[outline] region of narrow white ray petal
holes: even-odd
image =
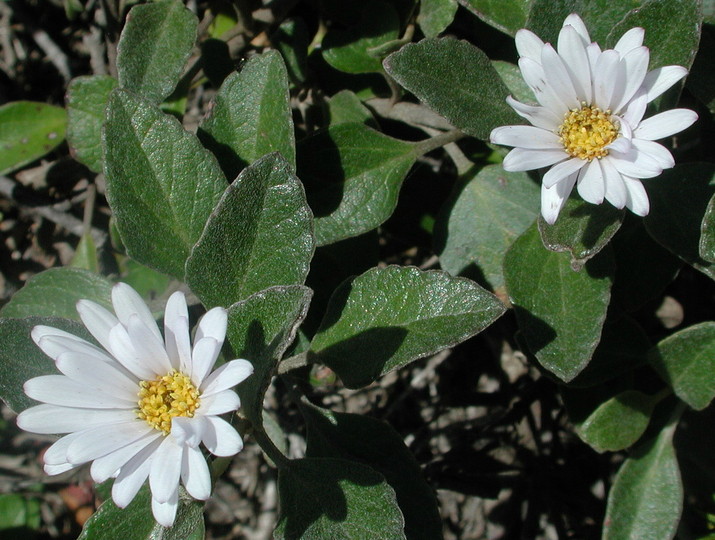
[[[647,154],[640,152],[634,147],[631,151],[622,154],[616,151],[612,151],[603,159],[608,159],[609,163],[615,167],[621,174],[636,178],[651,178],[660,175],[663,169],[657,160]]]
[[[541,106],[534,106],[522,103],[509,96],[506,99],[507,103],[514,109],[516,113],[527,120],[536,127],[551,131],[556,130],[559,125],[563,122],[563,117],[559,118],[557,115],[546,108]]]
[[[74,352],[89,355],[105,363],[116,364],[116,360],[106,353],[107,352],[84,340],[75,336],[51,335],[45,334],[35,339],[33,338],[40,349],[46,354],[55,360],[63,353],[68,352]],[[41,327],[35,327],[36,329]]]
[[[563,26],[572,26],[576,31],[583,41],[584,45],[590,44],[591,40],[586,26],[577,13],[573,13],[568,15],[564,21]]]
[[[67,450],[67,461],[74,464],[84,463],[106,455],[111,452],[130,444],[143,437],[153,429],[145,422],[136,419],[130,422],[100,426],[82,431],[82,435],[70,444]]]
[[[625,207],[627,197],[627,193],[622,174],[617,169],[612,163],[611,156],[606,156],[600,161],[603,172],[605,184],[605,198],[618,209]]]
[[[234,455],[240,451],[243,447],[243,442],[240,436],[237,432],[229,423],[218,417],[212,416],[201,417],[205,424],[204,434],[202,440],[207,449],[213,454],[220,457],[225,457]]]
[[[495,144],[530,149],[563,149],[563,145],[560,141],[560,138],[554,132],[532,126],[516,125],[518,126],[503,126],[493,129],[490,135],[490,141]]]
[[[650,71],[645,77],[643,83],[643,87],[647,95],[647,101],[649,102],[655,99],[681,79],[687,75],[688,71],[683,66],[664,66]]]
[[[614,48],[617,51],[622,55],[626,55],[629,51],[642,46],[645,33],[644,29],[640,27],[634,27],[629,30],[619,39]]]
[[[127,325],[131,316],[136,315],[154,335],[158,340],[162,340],[160,332],[155,320],[146,304],[137,292],[130,286],[124,283],[116,283],[112,289],[112,302],[116,315],[122,324]]]
[[[531,170],[552,165],[558,162],[568,159],[569,155],[563,149],[557,150],[534,150],[515,148],[508,153],[503,162],[503,168],[507,171],[514,172]]]
[[[600,164],[600,160],[595,159],[580,171],[577,181],[577,189],[580,196],[587,202],[594,204],[601,204],[605,196],[605,183],[602,170]]]
[[[44,465],[43,470],[47,475],[52,476],[60,474],[68,471],[73,469],[78,466],[67,463],[64,464],[54,465]]]
[[[153,441],[122,466],[119,473],[116,478],[112,487],[112,499],[119,508],[124,508],[131,502],[148,476],[155,451],[163,441],[163,437],[159,437]]]
[[[122,423],[134,420],[137,414],[130,410],[119,411],[112,409],[92,409],[63,407],[43,404],[26,409],[18,415],[17,423],[20,428],[29,432],[41,434],[53,434],[74,432],[114,423]]]
[[[105,481],[115,475],[127,462],[138,454],[145,448],[161,437],[161,433],[157,430],[153,430],[132,443],[107,454],[93,461],[91,466],[90,473],[95,482],[100,483]]]
[[[612,121],[618,122],[619,128],[619,137],[628,139],[629,140],[633,138],[633,131],[631,125],[624,121],[623,118],[612,114]]]
[[[249,361],[242,359],[235,359],[222,365],[204,380],[200,388],[202,396],[209,396],[231,388],[244,380],[253,373],[253,366]]]
[[[219,348],[222,346],[225,338],[227,326],[227,312],[224,308],[216,307],[210,310],[202,316],[198,323],[196,332],[195,341],[199,341],[204,337],[213,337],[219,344]]]
[[[550,188],[570,175],[580,170],[580,169],[589,162],[579,158],[572,158],[555,165],[548,170],[544,175],[542,181],[543,185]]]
[[[109,347],[113,355],[124,367],[141,380],[152,380],[159,374],[163,375],[163,372],[158,373],[149,366],[141,362],[125,327],[118,323],[109,333]]]
[[[605,147],[605,148],[609,150],[613,150],[618,152],[625,153],[630,151],[632,146],[632,139],[625,137],[617,137],[614,141]]]
[[[164,317],[165,341],[166,350],[173,367],[178,370],[184,372],[189,365],[191,352],[191,347],[189,333],[189,324],[188,311],[184,295],[180,290],[171,295],[166,305]]]
[[[631,127],[638,126],[642,119],[647,107],[648,100],[646,91],[641,87],[636,93],[620,116],[623,122],[624,122]]]
[[[233,390],[226,390],[209,396],[205,396],[201,398],[201,402],[200,413],[203,415],[218,415],[237,410],[240,406],[240,398]],[[172,432],[173,430],[173,421],[172,423]]]
[[[568,107],[557,96],[546,79],[543,68],[540,63],[528,58],[521,58],[518,63],[523,78],[532,91],[539,104],[547,108],[557,116],[561,116],[568,111]]]
[[[592,99],[591,88],[592,90],[591,73],[588,56],[586,52],[586,44],[583,43],[583,39],[571,25],[562,26],[558,40],[558,53],[563,60],[566,68],[572,81],[576,94],[577,100],[590,103]]]
[[[48,404],[62,406],[95,409],[130,409],[136,407],[136,400],[125,393],[121,395],[114,395],[96,388],[91,387],[62,375],[45,375],[28,380],[23,387],[26,394],[33,399]]]
[[[59,465],[68,464],[67,457],[67,450],[71,443],[73,443],[77,438],[83,435],[80,433],[72,433],[62,437],[53,443],[45,452],[42,457],[42,459],[45,465]]]
[[[550,188],[546,188],[542,183],[541,192],[541,212],[543,217],[548,224],[554,224],[568,197],[572,190],[577,177],[577,173],[568,177]]]
[[[607,50],[599,55],[594,68],[594,103],[604,111],[610,108],[612,98],[617,86],[621,81],[619,81],[620,63],[620,54],[612,50]]]
[[[121,368],[117,362],[110,363],[99,361],[93,356],[74,352],[65,352],[58,357],[56,365],[61,372],[69,378],[79,383],[128,400],[136,402],[139,389],[139,380]]]
[[[586,52],[589,59],[589,63],[591,71],[591,82],[594,78],[594,73],[595,67],[600,56],[602,52],[600,46],[595,42],[589,44],[586,48]]]
[[[157,522],[164,527],[171,527],[173,524],[175,519],[178,506],[178,484],[174,491],[166,502],[160,502],[153,498],[152,499],[152,514]]]
[[[187,491],[194,499],[201,500],[205,500],[209,498],[211,493],[211,478],[209,469],[205,459],[199,448],[188,448],[184,450],[181,471],[181,479]]]
[[[534,33],[526,29],[519,29],[515,35],[515,44],[520,57],[526,57],[539,62],[541,57],[541,50],[545,43]]]
[[[89,300],[78,300],[76,308],[83,323],[92,335],[106,350],[111,351],[109,344],[109,336],[110,332],[116,325],[120,324],[118,319],[114,315],[101,306]]]
[[[637,47],[629,52],[620,59],[626,74],[626,79],[623,91],[612,105],[611,109],[615,113],[619,113],[630,101],[641,87],[642,83],[647,72],[649,57],[649,50],[645,47]]]
[[[153,371],[157,373],[169,373],[173,367],[165,350],[163,340],[155,335],[136,314],[131,314],[125,327],[138,357],[139,362]]]
[[[192,353],[192,359],[190,377],[192,382],[196,387],[200,387],[206,377],[212,369],[220,351],[220,346],[214,338],[210,337],[204,337],[195,343]]]
[[[550,44],[546,44],[542,50],[542,66],[544,73],[546,79],[556,95],[567,109],[580,108],[580,103],[574,85],[568,70],[562,59],[556,51]]]
[[[205,428],[205,424],[198,413],[201,410],[201,415],[205,415],[203,397],[202,402],[198,412],[193,418],[183,417],[176,417],[172,419],[171,428],[171,435],[175,440],[176,444],[186,446],[195,447],[199,445],[203,436],[203,431]]]
[[[159,447],[156,451],[154,457],[150,470],[149,479],[150,486],[153,498],[159,502],[164,503],[168,501],[178,486],[181,470],[183,446],[176,443],[174,437],[164,437],[164,439]]]
[[[634,130],[634,135],[638,138],[648,140],[658,140],[670,136],[683,130],[689,127],[698,119],[698,115],[694,111],[687,109],[671,109],[648,118],[642,121],[638,127]]]
[[[656,142],[642,139],[633,139],[633,145],[638,151],[648,155],[655,160],[656,160],[659,166],[664,169],[672,168],[675,164],[672,154],[662,145]]]
[[[645,189],[643,185],[639,180],[625,176],[623,176],[624,183],[627,191],[627,196],[626,205],[634,214],[641,216],[646,216],[649,212],[649,200]]]

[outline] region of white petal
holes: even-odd
[[[99,361],[95,357],[81,353],[65,352],[58,357],[56,365],[61,372],[69,378],[79,383],[114,395],[123,399],[128,399],[135,402],[139,391],[138,379],[122,369],[121,365],[116,362],[111,363]]]
[[[213,337],[219,344],[219,349],[223,344],[227,328],[227,312],[224,308],[216,307],[210,310],[202,316],[198,323],[196,332],[195,341],[198,341],[205,337]]]
[[[88,355],[100,361],[111,364],[116,364],[116,360],[110,356],[103,350],[88,342],[75,336],[51,335],[47,334],[38,337],[35,341],[42,351],[56,361],[59,356],[66,352],[74,352]],[[37,329],[41,327],[34,327]]]
[[[155,519],[159,524],[165,527],[171,527],[174,522],[178,505],[178,484],[174,491],[166,502],[161,503],[154,498],[152,498],[152,512]]]
[[[157,502],[164,503],[168,501],[178,486],[180,476],[182,457],[184,447],[176,443],[174,438],[170,437],[165,437],[162,443],[155,453],[150,470],[149,479],[152,496]]]
[[[153,430],[132,443],[107,454],[93,461],[90,470],[92,478],[95,482],[100,483],[105,481],[114,475],[130,460],[151,444],[161,437],[161,433],[157,430]]]
[[[551,188],[546,188],[542,183],[541,194],[541,212],[543,217],[547,223],[552,224],[555,222],[569,195],[577,178],[577,174],[573,174],[563,181],[558,183]]]
[[[620,54],[612,50],[607,50],[600,54],[594,67],[594,101],[596,105],[604,111],[610,108],[612,98],[619,82],[620,62]]]
[[[519,29],[515,35],[515,44],[520,57],[526,57],[539,62],[541,57],[541,50],[544,45],[543,41],[531,31],[524,29]]]
[[[231,388],[244,380],[253,373],[253,366],[249,361],[242,359],[235,359],[221,366],[205,379],[200,388],[202,396],[209,396]]]
[[[642,119],[647,107],[648,100],[646,91],[641,87],[636,93],[627,106],[624,112],[621,113],[621,120],[630,126],[638,126]]]
[[[162,340],[160,332],[155,320],[146,304],[135,290],[130,286],[124,283],[116,283],[112,289],[112,302],[116,315],[122,324],[127,325],[132,315],[136,315],[154,335],[158,340]]]
[[[568,15],[564,21],[563,26],[567,26],[568,25],[573,27],[582,39],[584,44],[590,43],[591,41],[588,31],[584,23],[577,13],[573,13]]]
[[[549,166],[569,158],[569,156],[563,149],[557,150],[532,150],[516,148],[508,153],[502,164],[503,168],[507,171],[514,172],[531,170]]]
[[[137,315],[133,314],[129,318],[126,324],[127,332],[136,352],[139,362],[148,367],[153,371],[159,373],[167,373],[171,371],[173,367],[166,352],[163,340],[159,337],[158,339]]]
[[[45,434],[66,433],[85,430],[104,425],[122,423],[136,419],[136,415],[133,410],[95,409],[71,408],[52,405],[38,405],[25,410],[18,415],[17,424],[23,430],[34,433]]]
[[[647,154],[641,152],[635,147],[628,152],[622,154],[616,151],[612,151],[603,159],[608,159],[609,163],[614,166],[621,174],[635,178],[651,178],[660,175],[663,170],[658,161]]]
[[[44,465],[43,469],[47,475],[52,476],[60,474],[76,468],[78,466],[67,463],[66,464],[54,465]]]
[[[671,109],[648,118],[642,121],[638,127],[634,130],[634,135],[640,139],[653,140],[661,139],[670,136],[683,130],[689,127],[698,119],[698,115],[694,111],[687,109]]]
[[[610,156],[605,156],[601,161],[601,166],[603,170],[605,183],[605,198],[618,209],[622,208],[626,205],[627,193],[622,175],[611,163]]]
[[[620,112],[629,102],[640,88],[647,72],[649,57],[649,50],[645,47],[638,47],[627,53],[621,60],[622,66],[625,70],[626,78],[624,87],[616,102],[613,103],[611,108],[616,113]]]
[[[203,436],[203,431],[205,428],[205,424],[200,416],[198,415],[192,418],[184,417],[176,417],[172,419],[171,426],[171,436],[174,438],[177,445],[195,447],[199,445]],[[202,414],[206,414],[203,409],[204,405],[202,400],[201,408]]]
[[[118,323],[109,333],[109,349],[113,355],[124,367],[141,380],[152,380],[159,374],[163,375],[163,372],[159,373],[152,369],[153,366],[144,364],[139,358],[132,342],[125,327]]]
[[[220,346],[213,337],[205,337],[196,342],[192,354],[192,361],[190,377],[192,382],[196,387],[200,387],[206,377],[210,372],[214,365],[220,351]]]
[[[240,406],[240,398],[233,390],[226,390],[209,396],[202,396],[200,411],[202,415],[218,415],[237,410]]]
[[[560,117],[567,112],[568,108],[556,94],[547,81],[543,68],[540,63],[528,58],[521,58],[518,63],[523,78],[534,94],[537,101],[543,106],[547,108],[553,113]]]
[[[619,39],[614,48],[617,51],[622,55],[624,55],[633,49],[642,46],[645,33],[644,29],[640,27],[634,27],[629,30]]]
[[[591,82],[594,78],[594,70],[598,59],[601,54],[601,49],[599,45],[595,42],[589,44],[586,48],[586,52],[589,59],[589,63],[591,70]]]
[[[216,456],[225,457],[234,455],[240,451],[243,447],[243,442],[240,436],[237,432],[229,423],[218,417],[212,416],[200,417],[204,424],[204,431],[202,441],[208,450]]]
[[[89,300],[78,300],[76,308],[83,323],[92,335],[106,350],[111,351],[109,344],[109,335],[112,328],[119,324],[119,320],[114,315],[101,306]]]
[[[155,451],[163,441],[164,437],[159,437],[138,453],[123,466],[116,478],[112,487],[112,499],[118,507],[123,508],[127,506],[135,496],[148,476]]]
[[[121,395],[114,395],[96,388],[91,387],[73,380],[63,375],[45,375],[28,380],[23,387],[26,394],[30,397],[44,403],[62,406],[95,409],[104,409],[108,408],[119,409],[130,409],[136,407],[136,400],[125,393]]]
[[[531,126],[502,126],[493,129],[490,135],[490,141],[495,144],[530,149],[563,149],[563,145],[560,141],[560,137],[551,131]]]
[[[81,433],[71,433],[60,438],[47,449],[43,455],[42,459],[45,465],[59,465],[68,464],[67,457],[67,450],[71,443],[73,443]]]
[[[583,39],[571,25],[565,25],[560,32],[558,40],[558,52],[564,61],[565,66],[571,78],[576,94],[577,100],[590,103],[592,99],[592,88],[590,64]]]
[[[166,350],[173,367],[178,370],[184,372],[188,372],[190,363],[191,347],[189,333],[189,326],[188,311],[184,295],[180,290],[171,295],[166,305],[164,317],[165,339]]]
[[[594,204],[601,204],[605,196],[605,182],[600,164],[600,160],[596,159],[591,161],[588,165],[581,170],[577,182],[577,189],[580,196],[587,202]]]
[[[608,144],[605,148],[609,150],[612,150],[623,153],[631,151],[632,145],[632,140],[626,137],[617,137],[612,143]]]
[[[542,181],[543,185],[549,188],[566,178],[568,176],[580,170],[583,166],[587,164],[588,162],[579,158],[572,158],[551,167],[544,175]]]
[[[661,168],[665,169],[672,168],[675,163],[673,156],[665,147],[658,143],[642,139],[633,139],[632,143],[638,151],[648,155],[656,161]]]
[[[688,71],[683,67],[679,66],[664,66],[650,71],[645,77],[643,83],[643,87],[646,92],[648,102],[652,101],[675,84],[675,83],[687,75]]]
[[[152,429],[146,422],[136,419],[131,422],[100,426],[82,431],[82,436],[77,438],[69,447],[67,451],[67,461],[74,464],[84,463],[98,458],[134,442],[149,433]]]
[[[506,99],[507,103],[514,109],[516,113],[527,120],[536,127],[551,131],[555,130],[562,122],[564,118],[559,118],[557,115],[546,108],[541,106],[535,106],[524,104],[508,96]]]
[[[205,459],[201,451],[197,448],[188,447],[184,450],[181,471],[181,479],[188,492],[194,499],[201,500],[205,500],[209,498],[211,491],[211,478],[209,469]]]
[[[626,205],[635,215],[643,216],[647,215],[649,211],[649,200],[644,187],[639,180],[624,176],[623,178],[625,186],[627,190],[627,198]]]
[[[550,44],[546,44],[542,50],[542,66],[545,77],[554,92],[567,109],[580,108],[580,102],[568,71],[562,59]]]

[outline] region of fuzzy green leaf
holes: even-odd
[[[699,243],[699,252],[703,259],[709,262],[715,262],[715,195],[710,200],[706,209],[705,214],[701,223],[701,235]]]
[[[508,34],[513,35],[520,29],[524,27],[528,10],[532,0],[464,0],[462,3],[466,8],[488,24]]]
[[[457,0],[421,0],[419,14],[417,18],[417,22],[422,30],[426,37],[434,37],[441,33],[450,25],[453,20],[458,8]]]

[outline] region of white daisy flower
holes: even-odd
[[[36,377],[24,383],[25,394],[43,404],[25,410],[18,416],[17,423],[23,430],[43,434],[68,433],[53,444],[44,455],[45,471],[52,476],[92,461],[90,472],[94,481],[99,483],[113,477],[112,498],[120,508],[128,506],[148,476],[152,497],[152,509],[155,519],[163,526],[172,526],[176,514],[180,481],[192,497],[203,501],[210,496],[211,478],[207,463],[199,446],[200,441],[215,456],[231,456],[243,449],[242,439],[232,426],[218,416],[239,409],[240,399],[231,389],[254,371],[249,361],[239,359],[228,362],[211,372],[227,333],[227,313],[223,308],[212,308],[199,321],[192,350],[190,341],[188,312],[184,295],[178,291],[168,299],[164,320],[164,340],[151,313],[136,291],[126,284],[120,283],[113,287],[111,296],[115,314],[88,300],[79,300],[77,309],[82,321],[104,350],[72,334],[48,326],[36,326],[30,335],[42,351],[53,359],[62,374]]]
[[[519,65],[522,75],[540,105],[534,106],[521,103],[509,96],[506,101],[521,116],[533,125],[495,127],[490,136],[491,142],[514,147],[504,159],[503,166],[506,171],[524,171],[551,166],[542,179],[541,212],[547,223],[553,224],[575,184],[580,195],[587,202],[599,204],[605,199],[618,208],[627,207],[636,214],[643,216],[649,212],[649,200],[640,179],[651,178],[674,166],[674,160],[667,148],[653,141],[670,136],[692,125],[697,119],[697,113],[687,109],[674,109],[643,119],[647,104],[659,96],[687,74],[687,70],[679,66],[666,66],[648,72],[649,50],[643,46],[644,29],[636,27],[626,32],[612,49],[602,51],[597,43],[593,43],[583,22],[577,14],[571,14],[565,20],[559,35],[556,50],[527,29],[518,30],[515,40],[520,57]]]

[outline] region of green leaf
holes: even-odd
[[[168,288],[170,281],[170,277],[126,257],[122,257],[118,263],[121,271],[121,281],[127,283],[139,293],[142,298],[155,298],[161,296]]]
[[[208,221],[202,235],[192,250],[186,266],[186,279],[192,290],[206,306],[226,305],[243,299],[258,291],[276,285],[302,284],[306,277],[315,247],[312,231],[312,215],[306,201],[302,186],[289,165],[278,153],[267,155],[244,170],[226,191]]]
[[[181,489],[175,522],[171,528],[166,528],[157,523],[153,517],[151,507],[151,494],[147,483],[144,484],[130,504],[124,509],[118,508],[110,498],[104,502],[85,524],[78,540],[114,540],[119,539],[144,540],[195,540],[204,538],[203,503],[193,499]]]
[[[63,108],[37,102],[23,101],[17,101],[0,106],[0,174],[6,174],[36,160],[51,151],[64,140],[67,121],[67,114]]]
[[[621,226],[625,211],[606,204],[596,205],[574,199],[568,199],[557,220],[553,225],[547,224],[541,215],[538,220],[538,227],[543,242],[547,249],[557,252],[569,252],[571,256],[571,264],[574,269],[579,269],[606,246]]]
[[[175,118],[165,115],[157,108],[123,90],[115,90],[110,98],[103,138],[107,197],[114,214],[119,232],[128,254],[139,262],[180,279],[184,278],[184,265],[190,250],[198,239],[210,214],[227,186],[225,179],[213,155],[203,148],[195,136],[186,132]]]
[[[287,71],[281,56],[277,51],[268,51],[250,59],[239,73],[234,73],[227,77],[214,99],[214,105],[209,116],[199,127],[199,138],[217,157],[227,178],[234,179],[242,169],[268,153],[279,151],[294,169],[295,163],[295,144],[292,117],[289,100]]]
[[[354,74],[360,73],[382,72],[381,58],[371,55],[372,50],[398,38],[400,24],[397,12],[391,4],[381,0],[364,0],[360,5],[359,15],[354,24],[346,28],[333,27],[327,33],[322,43],[323,57],[332,67],[341,71]]]
[[[683,504],[683,489],[677,461],[672,443],[672,438],[675,425],[671,425],[662,430],[658,436],[638,446],[620,468],[609,494],[603,533],[603,540],[623,540],[639,538],[649,538],[668,539],[675,535]]]
[[[411,539],[437,540],[442,537],[442,526],[436,500],[431,488],[423,478],[419,465],[396,431],[384,422],[363,415],[336,413],[305,403],[301,409],[307,421],[307,457],[329,457],[349,459],[368,465],[384,476],[395,492],[398,504],[405,518],[405,535]]]
[[[120,86],[138,94],[156,105],[169,96],[176,86],[196,40],[198,21],[195,15],[178,0],[168,0],[134,6],[129,13],[117,47],[117,72]]]
[[[599,452],[624,450],[637,442],[648,426],[653,409],[657,402],[653,397],[635,390],[628,390],[618,394],[602,403],[585,418],[572,418],[577,433],[582,440]]]
[[[18,318],[33,316],[58,317],[80,321],[76,308],[77,301],[81,299],[89,299],[112,311],[111,296],[112,283],[105,278],[93,272],[78,268],[60,267],[49,269],[35,275],[29,279],[23,288],[18,291],[0,311],[0,316]]]
[[[369,384],[381,375],[405,365],[419,358],[430,355],[461,342],[483,330],[504,313],[504,307],[498,299],[470,280],[453,277],[441,271],[422,271],[413,267],[390,266],[385,268],[376,268],[343,283],[333,294],[322,322],[312,341],[309,360],[327,365],[339,375],[348,388],[357,388]]]
[[[271,43],[281,54],[285,62],[289,78],[293,84],[298,85],[304,83],[307,77],[308,48],[312,39],[306,24],[303,20],[299,19],[288,20],[283,22],[275,33],[271,37]]]
[[[701,235],[699,243],[699,254],[708,262],[715,262],[715,196],[713,196],[708,203],[701,225]]]
[[[492,65],[508,89],[511,96],[523,103],[534,105],[538,105],[532,90],[525,82],[518,66],[509,62],[494,60]]]
[[[518,324],[529,348],[542,366],[567,383],[581,372],[590,360],[599,341],[609,302],[613,270],[613,258],[610,250],[603,251],[600,256],[591,260],[579,271],[573,271],[568,255],[546,250],[542,244],[535,224],[516,240],[505,256],[504,265],[504,275],[507,289],[516,314]]]
[[[239,385],[238,391],[242,401],[242,411],[253,424],[255,429],[260,429],[263,421],[263,397],[273,375],[278,361],[293,340],[298,326],[304,318],[307,312],[312,293],[308,288],[300,286],[274,287],[255,294],[243,301],[233,304],[228,310],[227,337],[236,356],[247,359],[253,364],[254,372],[248,379]]]
[[[75,249],[75,252],[70,263],[70,267],[88,270],[94,273],[99,273],[99,263],[96,246],[91,234],[87,233],[87,234],[82,235]]]
[[[435,251],[440,254],[440,263],[443,269],[454,275],[461,274],[481,282],[486,281],[493,291],[503,294],[504,283],[503,272],[503,260],[505,252],[515,239],[531,225],[539,212],[539,188],[524,172],[512,173],[504,171],[501,165],[489,165],[458,186],[455,194],[442,211],[435,227]]]
[[[30,539],[34,538],[40,528],[41,521],[40,500],[17,494],[4,494],[0,496],[0,537],[5,538],[21,538]]]
[[[429,38],[416,43],[408,44],[384,60],[385,69],[399,84],[411,92],[429,107],[446,118],[452,124],[466,133],[486,141],[492,129],[501,125],[521,124],[521,120],[505,101],[509,91],[485,54],[470,43],[449,38]]]
[[[289,467],[279,470],[278,487],[280,498],[281,515],[273,537],[277,540],[301,539],[306,540],[339,539],[344,540],[396,540],[405,538],[403,529],[404,521],[396,502],[394,492],[382,475],[367,466],[347,460],[327,458],[307,458],[291,461]]]
[[[347,90],[342,90],[331,97],[328,102],[329,122],[331,126],[344,123],[361,123],[371,125],[376,128],[376,123],[370,110],[364,106],[362,102],[353,91]]]
[[[7,318],[0,318],[0,369],[3,375],[0,379],[0,398],[14,411],[18,413],[27,408],[38,403],[25,395],[23,385],[27,380],[41,375],[59,374],[52,359],[44,354],[32,340],[30,334],[35,325],[45,325],[60,329],[82,337],[91,339],[84,326],[76,322],[65,319],[50,317],[28,317],[23,319]]]
[[[715,51],[715,28],[712,20],[709,24],[703,24],[700,39],[700,46],[687,79],[686,86],[701,102],[707,106],[711,113],[715,113],[715,72],[710,68],[713,64],[713,51]],[[715,8],[715,2],[711,2],[711,7]]]
[[[476,15],[486,23],[510,35],[514,35],[517,30],[524,27],[531,0],[465,0],[462,4],[470,11]]]
[[[384,135],[362,124],[351,123],[337,125],[303,140],[298,147],[298,175],[304,182],[309,203],[315,215],[315,231],[317,245],[324,245],[372,230],[388,219],[396,207],[398,194],[403,181],[418,156],[413,145]]]
[[[458,8],[457,0],[421,0],[419,14],[417,18],[417,22],[426,37],[434,37],[441,33],[450,25],[453,20]]]
[[[702,222],[710,199],[715,195],[715,165],[703,163],[687,163],[677,165],[672,169],[666,171],[654,181],[646,183],[650,200],[651,207],[649,215],[644,218],[644,223],[649,234],[658,242],[692,266],[715,280],[715,266],[700,256],[699,246]]]
[[[676,395],[690,406],[697,410],[701,410],[708,406],[715,395],[715,379],[711,376],[715,369],[715,322],[704,322],[684,329],[662,340],[649,353],[651,364],[665,382],[672,387]]]

